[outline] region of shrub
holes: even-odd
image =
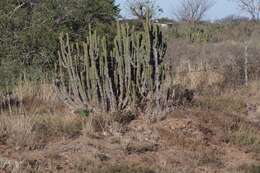
[[[0,85],[6,86],[15,84],[16,81],[24,72],[34,80],[38,80],[44,74],[53,75],[54,67],[54,63],[57,63],[58,39],[60,32],[68,32],[73,38],[73,40],[83,40],[88,30],[88,25],[90,24],[97,29],[99,33],[106,35],[111,38],[113,37],[113,24],[118,16],[119,14],[119,9],[114,0],[61,0],[29,1],[1,0],[0,5]]]

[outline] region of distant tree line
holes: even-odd
[[[187,22],[191,23],[192,22],[198,22],[204,19],[204,18],[209,10],[214,6],[217,1],[215,0],[179,0],[178,3],[174,4],[173,14],[173,18],[178,21]],[[151,19],[152,18],[158,17],[159,14],[163,12],[163,9],[159,7],[155,0],[127,0],[127,6],[128,10],[132,16],[137,18],[138,19],[144,19],[147,17]],[[238,5],[238,9],[242,12],[246,13],[251,19],[251,20],[256,21],[260,19],[260,0],[230,0],[228,1],[234,2]]]

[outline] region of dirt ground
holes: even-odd
[[[234,96],[238,96],[237,93],[230,94],[217,99],[212,103],[202,98],[197,98],[196,103],[185,107],[177,108],[173,111],[165,115],[164,118],[154,122],[148,122],[144,116],[139,116],[120,129],[118,127],[113,133],[104,129],[97,132],[82,132],[77,135],[69,137],[63,137],[51,138],[34,148],[26,147],[16,147],[9,145],[0,142],[0,172],[94,172],[106,172],[110,173],[115,172],[129,172],[198,173],[260,173],[260,104],[259,99],[259,95],[256,90],[243,90],[239,91],[239,97],[243,102],[237,108],[237,104],[229,100]]]

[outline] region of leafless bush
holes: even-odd
[[[180,5],[176,8],[174,14],[176,18],[180,21],[191,22],[197,22],[201,20],[205,15],[208,10],[214,5],[214,2],[211,0],[181,0],[181,1]]]
[[[156,3],[156,1],[152,0],[127,0],[127,7],[132,15],[135,17],[139,18],[137,19],[145,20],[147,16],[150,19],[156,17],[160,12],[161,14],[162,10]]]
[[[245,12],[250,15],[252,20],[259,20],[260,10],[260,1],[258,0],[233,0],[237,2],[241,10]]]

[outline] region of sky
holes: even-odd
[[[215,0],[215,5],[210,9],[206,15],[205,19],[208,20],[213,20],[220,19],[229,15],[243,15],[239,9],[238,8],[236,3],[233,2],[235,1],[229,0]],[[164,12],[162,13],[160,17],[164,17],[173,18],[173,11],[181,0],[155,0],[159,6],[163,9]],[[128,17],[130,16],[126,9],[126,0],[116,0],[119,5],[120,3],[120,8],[122,9],[121,14],[124,17]]]

